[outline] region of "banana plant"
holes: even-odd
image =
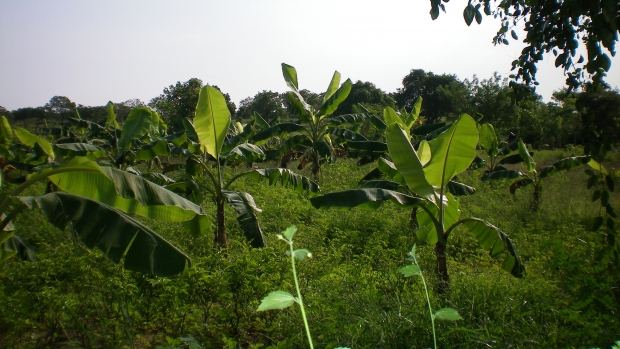
[[[391,201],[401,206],[410,208],[418,207],[417,220],[420,228],[417,236],[435,245],[436,263],[435,270],[439,284],[437,289],[441,292],[446,291],[449,284],[449,277],[446,260],[446,248],[451,234],[461,225],[468,229],[474,236],[481,247],[489,250],[491,256],[503,256],[502,268],[516,277],[523,277],[524,267],[520,260],[514,245],[507,235],[494,225],[481,219],[473,217],[460,218],[459,201],[450,192],[448,188],[450,182],[455,176],[468,168],[476,156],[476,147],[478,143],[478,132],[475,120],[465,113],[445,131],[416,151],[411,142],[409,127],[391,108],[385,108],[384,117],[387,125],[386,134],[388,148],[396,169],[413,195],[394,190],[379,188],[363,188],[334,192],[311,198],[312,206],[321,209],[376,209],[385,202]]]
[[[489,158],[488,162],[479,162],[477,167],[488,166],[488,169],[484,172],[489,173],[499,171],[507,170],[507,168],[503,166],[508,164],[512,165],[524,162],[524,160],[519,153],[511,154],[519,149],[517,140],[509,143],[498,141],[494,128],[491,124],[485,123],[480,126],[480,146],[486,153]]]
[[[323,97],[321,108],[317,110],[306,102],[299,91],[297,75],[295,68],[282,62],[282,70],[284,78],[291,91],[286,95],[295,113],[299,118],[299,122],[285,122],[270,127],[252,136],[252,142],[261,142],[276,136],[290,135],[282,141],[280,146],[274,156],[279,158],[291,152],[300,152],[298,169],[302,169],[309,164],[313,177],[318,180],[322,164],[334,162],[336,158],[331,136],[340,137],[351,140],[367,140],[364,136],[354,131],[341,127],[345,123],[358,123],[363,121],[368,117],[364,114],[350,114],[333,118],[329,117],[347,97],[352,87],[352,83],[349,78],[340,86],[341,75],[336,70]]]
[[[278,168],[254,169],[236,174],[230,177],[225,174],[231,163],[252,162],[266,158],[260,147],[247,142],[253,132],[252,124],[235,126],[236,131],[234,135],[229,134],[231,122],[231,116],[223,96],[217,89],[207,85],[201,89],[193,121],[184,123],[191,138],[196,137],[199,143],[197,153],[187,158],[186,171],[189,176],[186,180],[169,185],[187,191],[206,193],[206,195],[195,195],[194,199],[201,202],[205,196],[213,200],[216,205],[216,228],[214,236],[214,243],[217,247],[224,248],[228,247],[228,240],[224,213],[225,204],[230,204],[238,215],[237,220],[243,232],[254,248],[265,246],[265,240],[255,212],[261,212],[250,193],[232,190],[233,184],[239,179],[245,177],[257,180],[266,179],[270,185],[280,184],[301,191],[318,192],[319,188],[317,183],[288,169]]]
[[[21,185],[5,189],[8,193],[0,198],[0,264],[15,255],[30,256],[30,252],[16,235],[12,221],[26,209],[38,209],[48,221],[60,229],[70,227],[71,233],[89,248],[97,248],[113,261],[118,263],[122,260],[126,269],[161,276],[177,275],[191,264],[189,257],[134,217],[138,216],[181,223],[188,229],[196,228],[205,217],[201,207],[186,199],[140,177],[112,167],[105,167],[86,157],[74,156],[64,163],[53,151],[52,145],[46,140],[17,127],[13,132],[22,143],[46,151],[49,159],[56,159],[53,163],[35,167]],[[37,196],[21,196],[23,192],[37,183],[51,181],[58,190]],[[10,126],[3,118],[0,129],[0,137],[6,146],[11,134]]]
[[[516,170],[502,169],[487,173],[482,177],[482,181],[490,180],[511,179],[516,179],[509,187],[510,193],[514,195],[517,189],[532,185],[533,189],[531,207],[533,211],[538,211],[542,202],[542,180],[561,171],[567,171],[583,165],[588,164],[591,160],[591,156],[576,156],[564,158],[557,161],[551,165],[545,167],[539,171],[535,168],[536,164],[532,156],[523,141],[519,139],[518,144],[519,156],[526,167],[526,172]]]

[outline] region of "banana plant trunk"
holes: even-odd
[[[437,262],[435,271],[437,279],[436,288],[436,292],[439,294],[446,294],[449,289],[449,277],[447,268],[446,247],[445,243],[437,242],[435,248]]]
[[[217,200],[217,228],[215,234],[214,242],[216,247],[221,248],[227,249],[228,245],[227,244],[227,236],[225,220],[224,199],[222,198]]]

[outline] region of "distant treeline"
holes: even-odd
[[[370,112],[380,116],[384,107],[388,106],[409,111],[419,96],[423,98],[422,115],[426,124],[454,120],[463,113],[482,114],[484,122],[492,123],[502,138],[519,137],[536,148],[550,148],[563,147],[569,144],[583,144],[585,139],[604,138],[613,143],[620,143],[620,94],[618,90],[588,90],[577,93],[569,93],[564,89],[554,92],[552,102],[544,103],[541,97],[529,86],[509,84],[508,80],[495,73],[491,78],[481,80],[475,76],[471,79],[460,80],[454,75],[443,74],[439,75],[419,69],[414,69],[402,79],[403,87],[392,93],[383,92],[372,83],[359,81],[354,84],[347,100],[340,105],[334,115],[365,112]],[[118,120],[121,124],[132,107],[146,105],[160,113],[172,132],[182,129],[182,118],[191,119],[197,103],[199,90],[204,84],[200,79],[194,78],[165,87],[162,94],[154,98],[147,104],[135,99],[115,104],[115,110]],[[34,108],[25,108],[9,111],[0,106],[0,115],[4,115],[17,125],[22,125],[36,130],[47,123],[51,125],[63,124],[66,117],[79,117],[86,120],[100,122],[107,117],[107,106],[89,106],[77,105],[65,96],[55,96],[43,106]],[[238,107],[230,99],[229,94],[223,93],[234,119],[239,120],[249,119],[256,111],[270,124],[288,119],[293,112],[286,94],[264,90],[241,101]],[[316,108],[321,104],[322,94],[301,90],[305,100]]]

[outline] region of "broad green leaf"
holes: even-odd
[[[263,234],[258,222],[255,212],[262,212],[256,205],[254,199],[250,194],[244,192],[222,191],[227,201],[234,209],[238,215],[237,219],[241,229],[243,232],[246,238],[250,242],[253,247],[265,247],[265,242]]]
[[[346,99],[350,92],[352,87],[352,83],[350,79],[347,79],[338,90],[331,95],[321,106],[320,110],[319,115],[324,116],[332,114],[345,99]]]
[[[229,127],[231,114],[228,108],[224,97],[221,92],[208,85],[201,89],[193,123],[197,135],[201,146],[202,151],[218,159]]]
[[[197,205],[186,199],[140,177],[127,172],[108,167],[99,167],[91,162],[82,164],[76,161],[61,167],[67,170],[73,168],[73,171],[54,174],[48,177],[56,186],[65,191],[76,195],[80,195],[106,204],[128,214],[135,214],[145,217],[175,222],[182,222],[192,219],[197,215],[202,215],[202,209]]]
[[[524,160],[521,156],[520,154],[513,154],[502,159],[497,163],[500,164],[516,164],[524,162]]]
[[[33,134],[26,130],[20,127],[15,127],[14,132],[16,136],[20,141],[22,143],[30,147],[35,147],[35,144],[38,144],[41,149],[51,158],[54,160],[55,156],[52,145],[50,142],[43,138]]]
[[[437,311],[433,316],[436,320],[441,320],[452,321],[461,320],[463,319],[455,309],[449,308],[442,308]]]
[[[263,311],[275,309],[284,309],[291,306],[296,302],[296,298],[288,292],[282,291],[272,291],[267,296],[262,299],[261,303],[257,309],[257,311]]]
[[[383,113],[384,119],[386,126],[386,131],[389,126],[396,124],[400,125],[406,132],[408,136],[410,136],[409,131],[409,129],[398,114],[397,114],[392,108],[388,107],[384,109]]]
[[[283,76],[287,85],[292,91],[297,98],[297,102],[301,105],[300,111],[301,115],[305,114],[309,114],[311,109],[309,105],[305,101],[302,95],[300,94],[298,86],[297,73],[295,68],[289,65],[283,63],[281,64],[282,68]],[[289,98],[289,100],[294,99],[294,98]]]
[[[393,160],[394,164],[406,182],[408,186],[413,192],[422,197],[427,199],[436,204],[435,192],[434,188],[430,185],[425,176],[425,171],[413,147],[409,141],[408,134],[396,123],[388,123],[386,134],[388,148]]]
[[[0,116],[0,145],[1,145],[7,148],[12,144],[12,140],[13,134],[11,127],[8,121],[4,115]]]
[[[327,132],[336,136],[352,141],[367,141],[366,137],[354,131],[342,128],[329,128]]]
[[[182,273],[191,262],[188,257],[152,230],[113,207],[83,197],[61,192],[54,192],[42,196],[32,197],[17,197],[31,209],[38,207],[49,222],[62,230],[70,224],[80,239],[87,247],[100,249],[109,258],[117,264],[124,257],[124,267],[129,270],[160,276],[172,276]]]
[[[297,230],[296,226],[295,225],[291,225],[293,226],[290,226],[281,233],[288,241],[292,241],[292,239],[294,236]]]
[[[121,138],[118,143],[119,150],[124,151],[129,149],[133,140],[137,140],[146,135],[149,131],[153,121],[152,118],[152,111],[147,107],[136,107],[131,110],[122,127]]]
[[[480,131],[480,145],[482,149],[486,151],[488,155],[492,157],[497,155],[498,151],[498,142],[495,131],[492,125],[488,123],[486,123],[481,126]]]
[[[116,115],[114,111],[114,105],[110,100],[107,105],[108,114],[106,122],[106,126],[107,125],[114,128],[115,129],[120,129],[120,127],[116,119]]]
[[[514,276],[520,278],[524,276],[525,268],[521,263],[515,247],[509,237],[498,228],[491,224],[483,220],[474,217],[461,220],[448,229],[447,235],[458,225],[463,224],[474,236],[481,247],[490,251],[491,256],[495,257],[503,253],[505,256],[502,266],[503,269],[509,272]]]
[[[536,165],[528,150],[526,146],[521,139],[520,141],[519,139],[518,147],[519,145],[519,153],[523,159],[526,165],[527,169],[528,172],[532,172],[534,170]]]
[[[310,202],[315,208],[322,209],[352,209],[354,208],[376,210],[383,202],[391,201],[401,206],[408,207],[414,207],[425,201],[422,199],[418,198],[398,192],[394,191],[377,188],[367,188],[365,189],[355,189],[333,192],[323,195],[310,198]]]
[[[422,140],[419,145],[417,153],[419,157],[421,165],[424,166],[430,161],[432,156],[431,151],[429,144],[426,140]]]
[[[476,156],[476,147],[478,143],[478,132],[475,120],[466,114],[463,114],[450,128],[436,138],[429,142],[432,156],[431,160],[424,169],[425,177],[429,184],[438,188],[442,188],[456,175],[466,170],[470,165]],[[397,163],[397,168],[400,168]]]
[[[419,267],[415,265],[408,265],[397,270],[406,277],[408,277],[416,275],[421,275],[421,271]]]
[[[411,115],[415,116],[416,121],[417,119],[420,115],[423,99],[422,97],[418,97],[411,111]]]
[[[341,74],[337,71],[335,71],[328,87],[324,95],[322,100],[322,104],[324,104],[337,90],[340,84]]]

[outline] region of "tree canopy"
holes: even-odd
[[[519,25],[523,25],[527,35],[523,41],[526,45],[518,59],[512,61],[512,70],[517,70],[511,77],[516,82],[521,80],[527,84],[536,83],[536,65],[542,60],[545,53],[554,53],[556,67],[562,67],[567,74],[566,83],[570,91],[582,85],[587,73],[595,85],[605,85],[603,79],[611,66],[611,60],[602,48],[615,57],[615,45],[620,27],[619,4],[618,0],[572,0],[568,1],[542,0],[531,1],[517,0],[502,1],[498,4],[489,0],[469,0],[463,14],[466,23],[470,26],[474,19],[478,24],[482,22],[482,10],[484,14],[501,20],[501,26],[493,40],[494,44],[509,44],[508,34],[515,40],[519,40],[515,30]],[[431,16],[433,20],[438,17],[441,9],[445,12],[445,7],[440,0],[431,0]],[[587,47],[587,59],[582,56],[577,57],[577,48],[581,45],[579,41]]]

